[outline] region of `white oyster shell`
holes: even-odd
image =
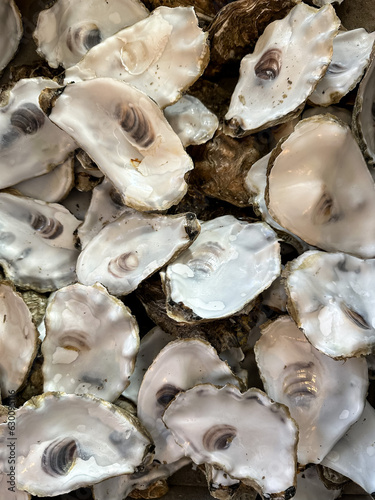
[[[52,80],[41,78],[20,79],[9,92],[8,101],[0,110],[0,188],[9,187],[21,181],[47,173],[55,167],[65,161],[67,156],[78,146],[74,140],[67,134],[61,130],[47,118],[40,108],[38,100],[40,92],[47,87],[58,88],[58,84]]]
[[[261,338],[255,345],[256,360],[266,391],[270,398],[286,405],[299,427],[299,439],[297,453],[298,461],[302,466],[311,463],[320,463],[328,452],[347,430],[359,417],[363,411],[368,385],[367,363],[364,359],[350,359],[345,362],[334,360],[315,349],[288,316],[283,316],[264,327]]]
[[[183,95],[176,103],[169,106],[164,109],[164,113],[168,121],[181,140],[182,144],[186,147],[190,145],[197,145],[205,143],[212,138],[219,125],[219,121],[216,115],[209,110],[198,98],[190,95]]]
[[[76,273],[79,281],[87,285],[99,282],[106,286],[110,292],[116,295],[126,295],[136,289],[140,282],[165,265],[178,253],[185,249],[199,234],[200,226],[194,214],[190,213],[173,216],[150,214],[145,214],[135,211],[121,215],[118,219],[106,225],[84,248],[77,261]]]
[[[290,498],[289,492],[294,491],[296,468],[296,446],[298,438],[298,429],[285,407],[270,400],[267,395],[257,389],[250,389],[242,395],[237,388],[229,385],[219,388],[204,383],[177,395],[164,412],[163,420],[172,433],[176,441],[183,449],[186,455],[191,457],[196,464],[209,463],[222,469],[234,478],[240,479],[260,491],[265,498],[272,494]]]
[[[1,21],[0,26],[0,72],[5,68],[12,58],[17,50],[23,32],[21,16],[14,0],[2,0],[0,4],[0,17]]]
[[[289,264],[286,283],[286,287],[290,301],[290,310],[296,322],[311,343],[319,350],[325,354],[334,358],[343,358],[371,353],[375,347],[375,296],[373,292],[373,285],[375,278],[375,259],[364,260],[342,253],[335,253],[331,254],[317,251],[310,251],[305,253]]]
[[[140,344],[139,351],[137,356],[133,373],[130,375],[128,387],[123,391],[122,395],[136,404],[137,404],[139,389],[146,371],[154,359],[161,350],[163,348],[174,339],[172,335],[165,332],[159,327],[155,327],[142,337]]]
[[[316,466],[311,466],[300,472],[297,476],[297,482],[296,495],[294,496],[294,500],[315,500],[319,497],[319,500],[333,500],[341,496],[341,488],[335,489],[328,489],[321,480],[317,470]]]
[[[0,193],[0,262],[7,277],[17,285],[26,288],[33,288],[40,291],[51,291],[76,281],[75,268],[78,251],[74,247],[73,233],[80,222],[60,204],[50,204],[29,198],[25,198],[5,193]]]
[[[50,66],[56,68],[60,65],[67,68],[77,63],[90,48],[127,26],[131,25],[148,16],[149,13],[143,3],[137,0],[57,0],[52,7],[39,13],[37,24],[34,34],[39,53],[46,58]]]
[[[89,393],[108,401],[114,401],[129,383],[129,378],[134,368],[135,358],[139,348],[138,324],[130,311],[122,302],[108,294],[105,288],[98,284],[91,286],[76,284],[60,289],[50,297],[45,317],[46,336],[42,344],[43,361],[44,392],[55,391],[80,394]]]
[[[239,382],[225,362],[221,360],[213,347],[205,341],[190,338],[172,341],[162,349],[146,372],[138,394],[138,417],[148,430],[155,441],[155,458],[162,463],[171,463],[185,456],[182,448],[175,443],[170,431],[165,426],[161,419],[162,414],[166,406],[179,391],[188,389],[199,383],[209,382],[218,385],[224,385],[228,383],[239,386]]]
[[[348,126],[329,115],[318,115],[298,122],[294,132],[284,142],[279,144],[274,155],[274,161],[270,160],[266,202],[271,216],[281,225],[308,243],[327,251],[340,251],[353,254],[361,258],[375,258],[375,186],[359,148]]]
[[[332,6],[328,5],[318,10],[303,3],[298,3],[285,18],[268,25],[256,44],[253,54],[246,55],[241,61],[240,78],[232,96],[230,106],[225,118],[227,122],[226,133],[236,136],[252,133],[294,117],[299,111],[324,73],[331,60],[333,39],[337,32],[340,22],[336,15]]]
[[[40,176],[25,180],[13,186],[14,189],[23,196],[34,198],[47,202],[58,202],[65,198],[74,185],[74,170],[73,165],[74,161],[73,157],[69,157],[66,161],[54,168],[52,171]]]
[[[337,106],[329,106],[325,107],[321,106],[314,107],[305,109],[301,116],[303,119],[311,117],[317,115],[326,114],[330,114],[334,116],[343,122],[350,126],[351,126],[352,117],[352,113],[348,109]]]
[[[12,393],[19,390],[27,376],[37,352],[38,344],[38,336],[36,328],[32,320],[32,316],[21,295],[17,293],[12,285],[6,282],[0,282],[0,350],[1,354],[0,363],[0,391],[3,398],[7,398]]]
[[[375,32],[370,34],[363,28],[359,28],[354,30],[339,32],[333,41],[333,56],[325,74],[316,87],[313,93],[310,95],[309,100],[314,104],[322,106],[327,106],[339,102],[341,98],[354,88],[362,76],[369,62],[375,38]]]
[[[161,108],[178,100],[182,91],[189,87],[202,73],[208,61],[208,52],[207,34],[198,27],[198,20],[192,7],[179,7],[171,8],[162,6],[155,9],[149,17],[117,33],[100,44],[92,48],[80,62],[66,71],[65,83],[75,82],[100,77],[109,77],[124,81],[143,91],[153,99]]]
[[[238,220],[232,216],[226,215],[201,224],[201,232],[196,241],[171,264],[162,275],[167,296],[167,313],[175,320],[184,321],[210,320],[229,316],[240,310],[254,299],[276,279],[281,270],[279,245],[276,235],[268,225],[263,223],[250,223]],[[235,290],[230,286],[235,282]]]
[[[85,216],[84,221],[79,227],[77,231],[80,243],[82,249],[96,236],[105,225],[115,220],[124,213],[132,210],[129,207],[125,206],[119,193],[110,181],[105,177],[102,183],[95,187],[92,191],[92,195],[89,207]]]
[[[104,401],[88,395],[71,395],[60,393],[47,393],[33,398],[17,411],[17,443],[16,484],[18,488],[39,496],[52,496],[66,493],[74,489],[93,484],[109,477],[126,473],[133,473],[138,467],[142,467],[147,459],[151,443],[147,434],[136,419],[128,413]]]
[[[370,165],[375,165],[375,128],[374,117],[375,95],[375,53],[373,53],[371,63],[368,68],[364,77],[360,84],[357,94],[354,108],[352,125],[353,131],[357,138],[365,156]]]
[[[120,192],[126,204],[140,210],[163,210],[179,202],[186,192],[185,174],[193,168],[192,160],[185,152],[180,140],[172,129],[156,104],[142,92],[123,82],[107,78],[100,78],[68,85],[56,100],[49,118],[60,127],[73,136]]]
[[[372,496],[375,491],[375,476],[373,473],[375,466],[375,410],[367,401],[364,410],[358,421],[350,428],[336,445],[327,455],[323,460],[322,464],[342,474],[351,479],[360,486]]]

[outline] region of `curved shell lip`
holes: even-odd
[[[278,408],[282,409],[293,424],[297,431],[295,437],[293,453],[296,458],[297,455],[297,450],[299,438],[299,428],[297,423],[291,415],[288,407],[282,403],[274,402],[266,393],[266,392],[258,388],[248,388],[245,392],[251,391],[255,392],[268,399]],[[216,385],[211,383],[200,383],[191,388],[197,390],[196,388],[204,389],[210,387],[220,390],[229,390],[238,395],[242,396],[244,393],[239,390],[235,385],[228,383],[223,386]],[[284,495],[284,500],[288,500],[294,496],[297,483],[297,471],[295,469],[293,485],[284,492],[279,492]],[[166,428],[171,432],[173,431],[168,426],[164,419],[167,409],[178,399],[179,395],[191,391],[188,388],[186,391],[182,391],[175,396],[166,406],[162,414],[161,418]],[[262,489],[258,483],[253,479],[241,478],[240,481],[253,488],[262,495]],[[238,479],[230,473],[228,471],[223,465],[217,462],[212,462],[210,465],[228,474],[233,479]],[[272,494],[266,498],[273,498]],[[278,493],[275,497],[280,498]]]
[[[15,56],[18,51],[20,42],[22,38],[23,34],[23,25],[21,13],[17,5],[14,0],[10,0],[9,5],[13,11],[17,26],[17,38],[16,36],[17,45],[10,58],[8,58],[7,62],[1,66],[0,67],[0,76],[4,70],[7,66],[12,60]]]
[[[373,349],[371,346],[358,348],[351,351],[350,355],[334,355],[332,352],[328,354],[328,352],[324,351],[320,345],[316,345],[311,341],[310,336],[306,334],[306,330],[300,317],[300,313],[296,303],[292,299],[292,292],[288,278],[291,272],[300,268],[300,264],[296,262],[303,256],[307,258],[314,255],[316,256],[319,254],[328,255],[330,254],[317,249],[315,250],[310,250],[302,254],[297,258],[287,263],[282,273],[283,283],[284,281],[284,287],[287,297],[287,301],[286,305],[288,314],[293,320],[297,326],[302,332],[309,343],[319,352],[335,360],[340,360],[344,361],[351,358],[356,358],[368,355],[372,353]],[[362,259],[355,257],[365,263],[366,259]],[[266,325],[266,324],[261,326],[261,331]],[[342,253],[344,252],[336,252],[336,254]]]
[[[22,383],[20,384],[18,388],[15,392],[17,393],[23,390],[26,385],[35,359],[38,353],[41,342],[38,335],[37,326],[30,312],[30,320],[35,329],[35,336],[34,349],[32,355],[31,355],[29,364],[24,376]],[[22,294],[18,292],[16,287],[13,282],[7,279],[0,279],[0,286],[3,285],[9,286],[15,294],[23,300]],[[1,402],[1,387],[0,389],[0,404]],[[25,302],[25,306],[29,309]]]

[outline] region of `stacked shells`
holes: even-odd
[[[34,42],[24,43],[11,63],[22,33],[20,14],[13,0],[4,1],[0,34],[2,83],[0,115],[0,325],[0,390],[0,497],[5,500],[64,495],[88,487],[94,500],[161,497],[168,489],[168,478],[182,467],[196,465],[206,476],[209,493],[216,498],[339,498],[349,483],[363,494],[374,495],[375,417],[369,379],[375,347],[374,284],[375,266],[375,186],[371,170],[375,156],[374,34],[360,28],[346,31],[331,4],[318,8],[299,2],[204,2],[149,2],[147,7],[138,0],[88,1],[56,0],[49,8],[35,12]]]

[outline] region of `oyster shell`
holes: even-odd
[[[353,131],[358,141],[366,159],[370,165],[375,165],[375,131],[374,116],[375,94],[375,51],[372,55],[372,60],[360,85],[357,94],[353,112],[353,118],[352,125]]]
[[[42,111],[39,106],[38,100],[40,92],[47,87],[58,88],[58,84],[52,80],[41,78],[32,78],[19,80],[8,93],[6,102],[0,109],[0,188],[8,187],[27,179],[47,173],[55,167],[65,161],[67,157],[77,146],[74,140],[49,120]]]
[[[155,457],[159,462],[170,464],[185,456],[183,450],[174,441],[170,432],[164,425],[161,419],[162,414],[166,406],[178,392],[183,391],[199,383],[209,382],[219,385],[231,383],[240,387],[240,382],[233,374],[227,364],[219,358],[214,348],[203,340],[190,338],[171,342],[164,347],[156,357],[146,372],[139,390],[138,399],[138,417],[148,430],[155,441]]]
[[[184,147],[191,145],[195,145],[202,144],[211,139],[219,125],[219,121],[215,114],[205,107],[203,103],[197,98],[191,95],[183,95],[176,103],[169,106],[164,109],[164,113],[168,121],[181,140]]]
[[[266,391],[270,398],[288,406],[291,415],[299,426],[299,439],[297,451],[298,461],[302,466],[311,463],[320,463],[332,447],[359,417],[363,411],[368,385],[367,365],[364,359],[348,359],[344,365],[341,361],[334,360],[316,350],[307,340],[291,319],[287,316],[282,316],[265,327],[262,331],[262,335],[255,346],[256,359]]]
[[[342,495],[342,488],[332,489],[328,489],[321,480],[316,467],[312,466],[307,468],[299,473],[297,476],[297,483],[296,494],[293,498],[296,500],[315,500],[318,498],[321,500],[334,500]]]
[[[50,113],[50,119],[60,127],[71,134],[119,190],[126,204],[140,210],[163,210],[179,202],[186,193],[187,185],[184,178],[186,173],[193,168],[192,161],[184,150],[180,140],[168,123],[157,105],[142,92],[123,82],[107,78],[99,78],[77,83],[41,95],[42,108]]]
[[[375,490],[375,477],[373,473],[375,462],[375,410],[367,401],[363,412],[359,419],[345,434],[332,450],[325,457],[322,464],[351,479],[360,486],[373,497]]]
[[[240,77],[231,99],[231,103],[225,118],[227,122],[225,132],[235,137],[239,137],[291,119],[300,113],[304,103],[324,74],[332,56],[332,43],[340,23],[332,6],[328,5],[318,10],[303,3],[296,5],[284,19],[270,24],[258,40],[253,53],[244,57],[241,62]]]
[[[333,52],[332,59],[323,78],[319,81],[313,93],[310,95],[309,99],[314,105],[327,106],[339,102],[341,98],[354,88],[362,76],[369,62],[375,38],[375,33],[368,34],[366,30],[362,28],[354,30],[339,32],[333,41]]]
[[[136,289],[140,282],[168,263],[173,257],[189,246],[199,234],[200,226],[194,214],[190,213],[173,216],[147,214],[134,211],[120,215],[118,219],[106,225],[85,247],[79,256],[77,262],[76,271],[78,279],[81,283],[88,285],[99,282],[106,286],[110,292],[116,295],[126,295]],[[112,244],[116,240],[116,245]]]
[[[21,15],[14,0],[3,0],[0,5],[0,17],[1,21],[0,38],[0,73],[7,65],[13,57],[18,48],[19,43],[22,37],[23,31]]]
[[[375,298],[372,294],[375,275],[375,260],[364,260],[342,253],[331,254],[317,251],[308,251],[289,264],[287,272],[286,287],[289,299],[289,310],[296,322],[314,347],[330,357],[341,358],[370,354],[375,349],[375,318],[374,314]]]
[[[40,176],[25,180],[13,186],[14,190],[24,196],[38,199],[47,202],[59,202],[68,195],[74,184],[74,170],[73,166],[74,160],[71,156],[66,161],[54,168],[52,171]]]
[[[288,499],[295,495],[296,447],[298,439],[298,429],[285,407],[271,401],[266,394],[257,389],[250,389],[242,395],[236,387],[229,385],[219,388],[209,384],[202,384],[177,395],[166,409],[162,417],[165,424],[171,431],[176,441],[183,449],[186,455],[191,457],[196,464],[208,463],[220,468],[234,478],[240,479],[258,490],[266,498],[273,496]]]
[[[38,346],[38,335],[29,310],[21,296],[9,282],[0,282],[0,319],[1,323],[0,334],[0,350],[1,354],[0,367],[0,391],[3,398],[6,398],[18,391],[25,381],[37,352]]]
[[[17,285],[23,288],[32,288],[38,291],[51,291],[76,281],[75,268],[78,251],[74,248],[73,233],[79,222],[71,213],[59,204],[48,204],[42,201],[25,198],[5,193],[0,193],[0,263],[4,269],[5,275]]]
[[[47,393],[33,398],[17,411],[17,446],[16,483],[18,488],[38,496],[50,496],[67,493],[73,489],[86,486],[113,476],[126,473],[132,473],[150,459],[150,450],[152,446],[148,435],[134,416],[104,401],[89,395],[78,395],[58,393]]]
[[[124,81],[134,86],[152,98],[160,107],[164,107],[178,100],[182,92],[188,88],[203,72],[208,62],[209,55],[207,36],[198,26],[198,21],[192,7],[178,7],[174,8],[160,7],[153,11],[149,17],[117,33],[100,44],[90,50],[80,62],[66,71],[65,83],[69,83],[101,77],[109,77]]]
[[[239,311],[252,301],[275,280],[280,273],[280,254],[279,245],[275,234],[269,226],[263,223],[250,223],[238,220],[232,216],[228,215],[201,223],[201,232],[196,241],[171,264],[161,274],[167,298],[167,312],[170,317],[181,322],[193,322],[227,317]],[[236,282],[235,294],[228,284]]]
[[[375,258],[375,186],[357,143],[351,133],[350,128],[332,116],[326,115],[318,115],[299,122],[291,135],[275,149],[268,167],[269,171],[266,201],[270,215],[283,227],[295,234],[308,243],[327,251],[340,251],[356,255],[361,258]]]
[[[51,67],[56,68],[60,65],[67,68],[79,62],[83,55],[94,46],[123,28],[131,25],[147,17],[149,13],[143,3],[137,0],[111,0],[110,2],[101,0],[58,0],[50,8],[39,13],[37,24],[34,34],[38,53],[46,58]]]
[[[55,391],[80,394],[89,393],[108,401],[115,401],[129,383],[129,378],[134,369],[135,360],[139,347],[138,325],[130,311],[122,302],[108,294],[107,290],[102,285],[86,286],[78,283],[61,289],[50,296],[45,318],[46,336],[42,343],[44,387],[44,392]]]

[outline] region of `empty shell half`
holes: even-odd
[[[167,314],[179,322],[190,322],[227,317],[239,311],[252,301],[275,280],[280,273],[280,252],[277,237],[273,230],[265,223],[250,223],[238,220],[234,216],[226,215],[201,224],[201,232],[195,242],[161,273],[167,297]]]
[[[45,317],[46,336],[42,343],[44,388],[44,392],[53,391],[81,394],[89,393],[108,401],[114,401],[129,383],[129,378],[134,368],[135,359],[139,346],[138,326],[135,319],[121,301],[108,294],[107,290],[102,285],[85,286],[81,284],[74,284],[59,290],[50,297]]]
[[[47,91],[40,98],[51,120],[71,135],[89,155],[119,191],[126,204],[140,210],[163,210],[180,201],[186,192],[185,174],[194,167],[192,161],[185,151],[180,140],[170,126],[157,105],[141,91],[126,83],[108,78],[99,78],[77,83],[55,90]]]

